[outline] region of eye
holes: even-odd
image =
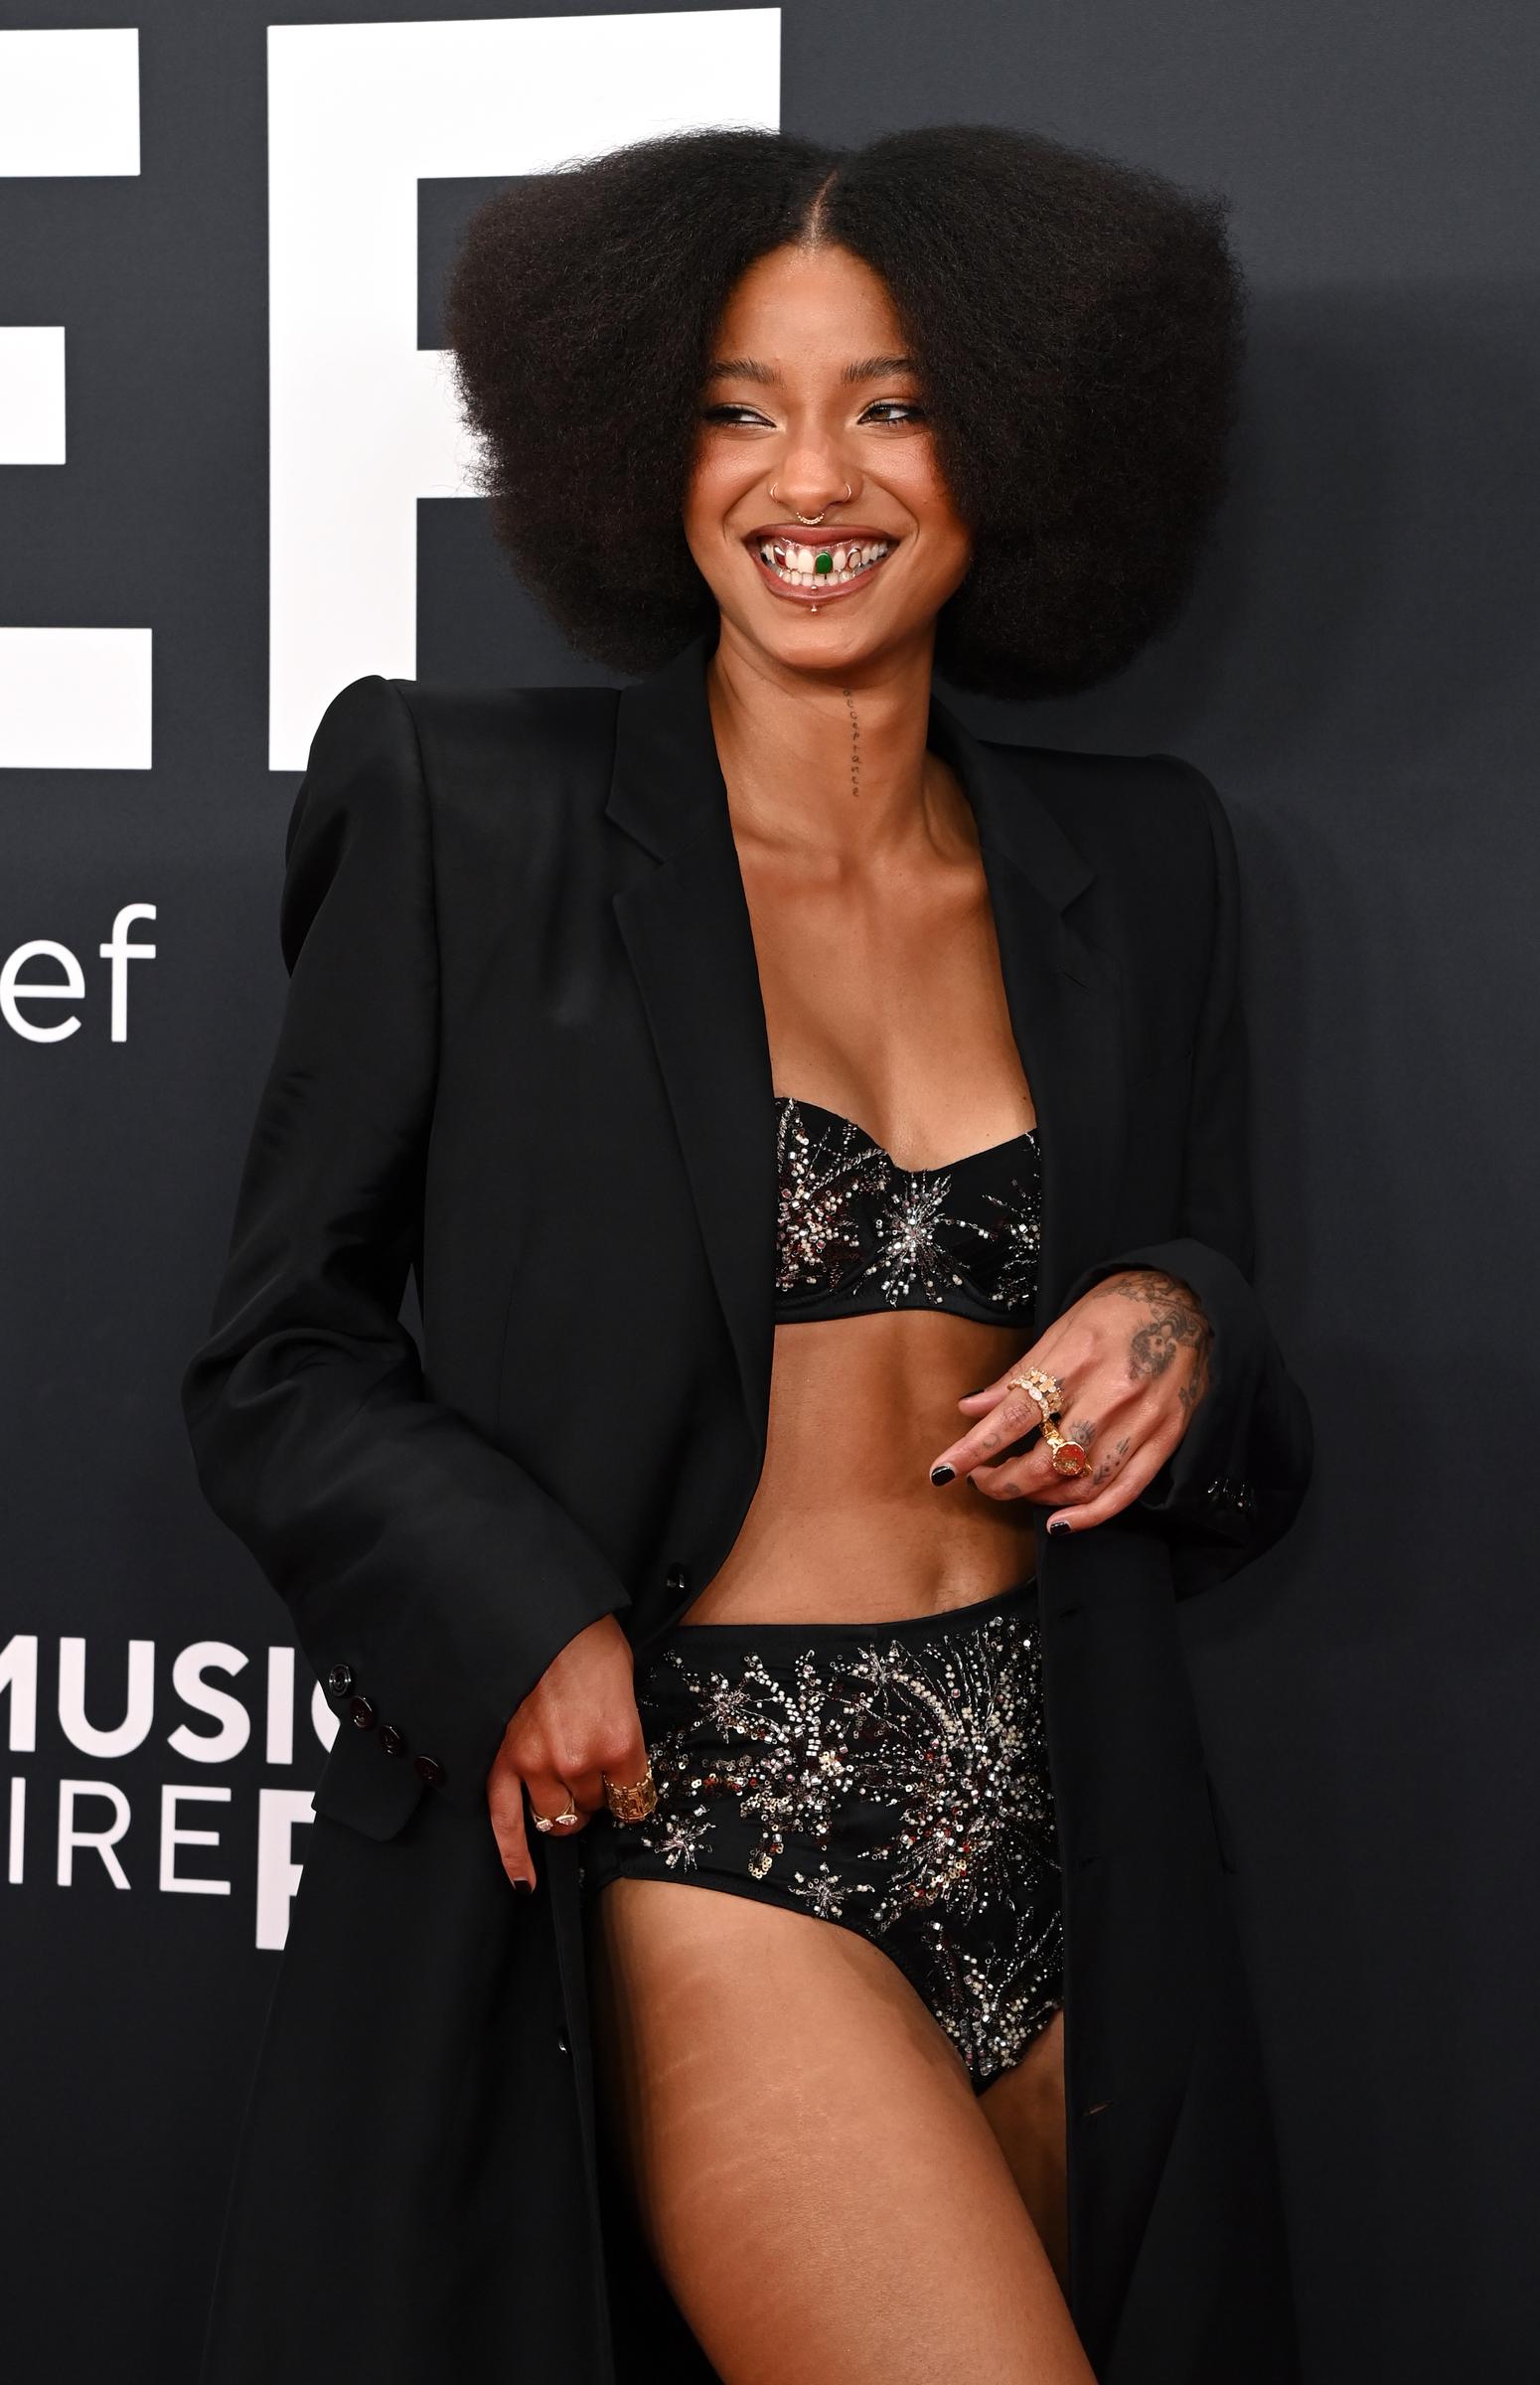
[[[862,419],[875,419],[878,426],[897,426],[902,419],[922,421],[927,418],[924,408],[914,401],[900,400],[874,400],[864,410]],[[700,408],[700,419],[707,421],[732,423],[744,417],[764,424],[766,417],[756,409],[742,402],[723,401]]]

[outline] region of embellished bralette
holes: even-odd
[[[774,1316],[777,1322],[808,1321],[902,1308],[931,1308],[986,1322],[1030,1325],[1038,1282],[1041,1186],[1037,1128],[939,1168],[903,1169],[856,1123],[792,1095],[777,1095],[776,1102],[779,1196]]]

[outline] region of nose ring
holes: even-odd
[[[829,509],[827,505],[816,516],[806,517],[793,509],[796,520],[805,526],[814,526],[821,523]],[[844,497],[836,502],[848,502],[853,494],[851,488],[847,481]],[[772,501],[777,501],[777,492],[773,483],[768,491]]]

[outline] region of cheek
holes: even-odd
[[[925,544],[939,565],[958,573],[965,567],[971,554],[971,537],[958,512],[932,449],[916,455],[908,487],[901,492],[925,535]]]
[[[746,479],[752,477],[752,466],[746,465],[742,452],[704,435],[695,442],[687,482],[686,516],[706,525],[721,518],[735,501]]]
[[[706,448],[696,452],[687,484],[682,516],[686,539],[698,565],[706,572],[719,567],[723,544],[723,522],[741,493],[739,476],[734,473],[728,460]]]

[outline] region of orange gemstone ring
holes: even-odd
[[[1082,1476],[1088,1471],[1091,1463],[1088,1453],[1082,1445],[1069,1440],[1059,1432],[1051,1419],[1045,1416],[1042,1425],[1042,1436],[1050,1451],[1055,1471],[1064,1476]]]

